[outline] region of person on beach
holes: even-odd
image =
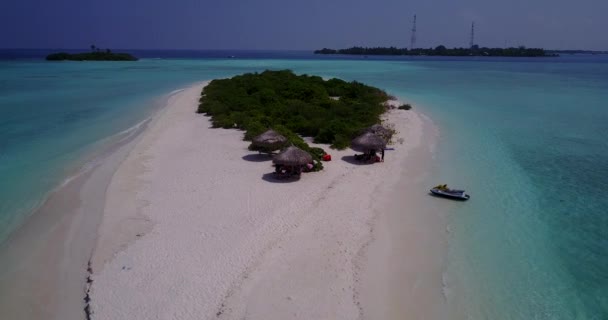
[[[382,149],[381,154],[381,162],[384,162],[385,150],[386,149]]]

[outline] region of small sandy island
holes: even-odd
[[[212,129],[208,118],[195,113],[203,84],[199,83],[172,96],[114,175],[109,186],[97,246],[92,261],[92,283],[89,290],[91,319],[141,319],[388,319],[407,313],[409,319],[441,319],[441,273],[444,224],[437,208],[425,206],[427,188],[418,190],[427,177],[436,132],[428,119],[415,111],[391,110],[384,117],[398,131],[392,151],[386,151],[385,162],[368,165],[355,163],[352,150],[337,151],[324,147],[333,157],[322,172],[303,174],[299,181],[274,181],[270,157],[249,152],[241,130]]]

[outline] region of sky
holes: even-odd
[[[92,43],[102,48],[123,49],[215,49],[304,50],[358,46],[386,46],[409,47],[413,15],[417,15],[417,47],[434,47],[441,44],[450,47],[469,47],[471,24],[475,20],[475,43],[481,46],[497,47],[512,46],[540,47],[548,49],[575,49],[608,50],[608,0],[341,0],[102,0],[2,0],[0,4],[0,48],[63,48],[68,49],[89,48]]]

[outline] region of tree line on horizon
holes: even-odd
[[[314,54],[332,54],[355,55],[392,55],[415,56],[491,56],[514,57],[542,57],[557,56],[556,54],[550,53],[541,48],[527,48],[523,46],[506,48],[497,48],[479,47],[477,44],[470,48],[448,48],[442,45],[432,48],[417,48],[413,49],[390,47],[359,47],[357,46],[345,49],[334,49],[324,48],[320,50],[315,50]]]
[[[53,61],[61,61],[65,60],[78,61],[136,61],[139,59],[127,53],[115,53],[108,49],[103,50],[99,48],[94,45],[90,45],[91,51],[89,52],[70,54],[71,53],[62,52],[54,53],[47,55],[46,60]]]

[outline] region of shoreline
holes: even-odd
[[[68,164],[71,173],[46,195],[41,202],[7,238],[0,246],[0,261],[11,261],[0,265],[0,307],[4,315],[17,319],[36,319],[40,318],[65,320],[86,318],[86,295],[88,273],[87,268],[96,242],[98,225],[101,220],[105,201],[104,195],[114,173],[136,144],[144,132],[165,104],[154,102],[151,111],[143,120],[124,130],[98,141],[74,164]],[[170,93],[159,97],[161,101],[181,91],[175,90]]]
[[[9,315],[16,319],[24,318],[29,319],[41,318],[50,319],[82,319],[84,315],[84,292],[86,280],[86,269],[96,238],[96,233],[106,197],[101,197],[115,170],[126,156],[146,126],[145,122],[132,132],[126,132],[126,136],[111,144],[102,152],[95,157],[95,161],[83,166],[81,171],[66,178],[27,219],[21,226],[10,235],[0,250],[0,260],[12,262],[0,266],[0,307],[5,315]]]
[[[408,155],[435,143],[426,136],[433,124],[415,111],[392,110],[387,113],[388,123],[395,123],[400,141],[382,164],[361,165],[351,162],[352,150],[329,150],[335,160],[328,163],[322,172],[305,174],[299,182],[273,184],[269,160],[249,153],[241,131],[228,129],[211,129],[209,119],[195,113],[202,85],[197,84],[173,96],[117,170],[107,190],[105,207],[97,244],[92,260],[91,310],[93,319],[115,319],[127,316],[132,319],[149,319],[176,316],[180,318],[220,318],[277,319],[346,318],[373,319],[387,311],[396,318],[418,307],[419,315],[438,314],[436,301],[430,301],[421,308],[418,298],[410,303],[397,301],[403,289],[394,284],[394,263],[422,273],[432,287],[423,296],[424,300],[441,298],[441,267],[436,267],[442,260],[441,238],[429,255],[427,246],[407,247],[421,263],[413,263],[402,253],[394,257],[396,245],[402,230],[390,224],[406,222],[431,227],[429,231],[446,233],[439,214],[431,220],[425,220],[427,211],[417,201],[419,195],[400,197],[398,172],[415,173],[418,185],[426,182],[424,166],[432,157],[431,149],[413,163]],[[404,280],[397,281],[415,287],[421,278],[406,272]],[[409,212],[421,214],[403,220],[402,216],[404,203]],[[370,257],[381,257],[379,264],[370,262]],[[418,163],[412,170],[400,166]],[[387,196],[381,202],[370,195]],[[390,202],[395,196],[399,197],[398,205]],[[393,299],[380,301],[379,296]],[[370,289],[373,283],[383,284]],[[416,141],[407,140],[416,135]]]
[[[377,190],[378,203],[374,209],[380,213],[374,221],[371,234],[373,238],[366,250],[366,258],[363,270],[364,279],[363,286],[366,291],[364,308],[368,310],[366,319],[448,319],[448,313],[444,277],[447,254],[447,209],[444,202],[438,201],[428,195],[428,189],[432,182],[433,159],[439,134],[431,119],[419,113],[422,123],[419,133],[421,140],[402,161],[402,170],[388,184]],[[376,261],[384,262],[379,265]]]

